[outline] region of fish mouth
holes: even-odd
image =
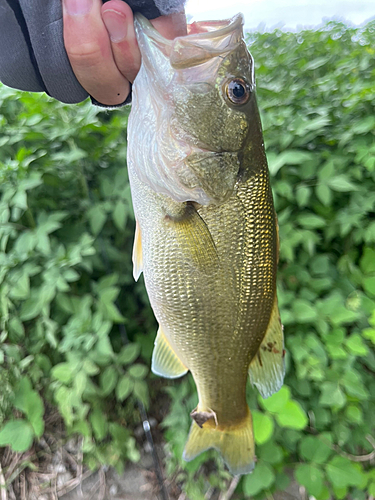
[[[241,43],[243,36],[243,29],[244,19],[241,12],[230,19],[221,21],[213,21],[195,22],[188,25],[188,35],[174,38],[174,40],[169,40],[163,37],[143,15],[136,13],[134,25],[137,35],[138,42],[144,37],[148,42],[148,46],[152,45],[156,46],[169,58],[172,68],[177,69],[181,69],[195,66],[203,63],[217,56],[224,56],[234,50]]]

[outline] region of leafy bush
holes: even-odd
[[[374,448],[372,416],[375,412],[375,356],[372,348],[375,338],[375,290],[375,143],[374,139],[375,63],[375,23],[358,30],[331,22],[321,30],[296,33],[251,34],[248,40],[255,60],[259,100],[280,228],[279,299],[287,346],[287,373],[285,387],[266,401],[249,389],[248,400],[253,411],[258,463],[254,473],[242,479],[237,489],[239,498],[260,497],[287,486],[289,472],[319,500],[331,498],[365,499],[367,493],[375,496],[375,476],[366,457]],[[135,406],[138,399],[148,405],[150,388],[154,410],[161,394],[148,370],[156,327],[142,282],[132,283],[131,257],[134,223],[126,170],[126,110],[104,113],[88,104],[68,107],[45,97],[0,88],[2,134],[0,138],[0,316],[1,325],[0,378],[3,388],[0,401],[0,446],[11,444],[15,451],[25,450],[43,433],[45,408],[58,408],[68,432],[84,436],[84,451],[88,464],[106,463],[121,467],[125,460],[139,460],[139,453],[131,429],[139,417]],[[200,500],[210,486],[223,489],[229,476],[219,456],[211,450],[187,465],[180,460],[190,423],[189,411],[197,404],[191,376],[164,384],[172,402],[164,423],[167,453],[166,469],[193,500]],[[214,459],[214,468],[204,461]]]
[[[84,448],[92,459],[115,465],[127,458],[138,461],[139,454],[132,436],[125,423],[134,421],[134,402],[139,399],[148,404],[148,391],[145,379],[149,367],[137,361],[142,345],[133,341],[122,347],[121,334],[127,341],[145,329],[150,330],[151,312],[138,312],[144,307],[145,291],[134,286],[131,274],[131,252],[134,221],[126,169],[126,127],[127,111],[115,114],[100,113],[88,103],[74,107],[64,106],[45,97],[19,93],[3,87],[1,91],[2,134],[0,159],[1,223],[1,321],[2,339],[0,376],[8,387],[0,410],[1,420],[7,422],[0,432],[0,445],[11,444],[14,451],[23,451],[30,447],[32,440],[42,435],[44,406],[39,394],[52,405],[57,407],[64,420],[68,433],[78,432],[85,437]],[[11,407],[21,412],[15,419]]]

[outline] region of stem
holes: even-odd
[[[148,419],[146,411],[143,403],[140,400],[138,403],[143,424],[143,428],[148,442],[151,448],[154,464],[155,472],[158,480],[159,486],[159,491],[163,500],[169,500],[169,496],[164,484],[164,481],[161,469],[159,460],[152,436],[151,429]]]

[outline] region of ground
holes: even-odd
[[[23,454],[17,454],[8,449],[2,449],[0,479],[0,484],[8,484],[7,489],[0,490],[0,500],[196,500],[187,498],[177,485],[166,481],[164,486],[167,493],[160,492],[159,484],[155,471],[154,462],[150,447],[145,438],[143,447],[142,456],[139,464],[128,464],[123,474],[119,476],[114,469],[103,467],[96,471],[86,470],[81,464],[82,456],[79,439],[72,439],[63,444],[59,430],[55,435],[47,433],[33,449]],[[286,491],[272,495],[273,500],[305,500],[305,493],[293,480]],[[240,498],[233,493],[236,485],[236,478],[228,486],[227,492],[223,493],[214,490],[206,494],[207,500],[233,500]],[[163,459],[163,447],[161,443],[156,445],[156,451],[159,458]]]

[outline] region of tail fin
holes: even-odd
[[[199,427],[197,423],[193,421],[183,455],[183,459],[189,462],[201,453],[211,448],[215,449],[221,453],[226,464],[233,475],[238,475],[250,473],[254,467],[254,461],[255,457],[252,418],[249,410],[248,415],[242,424],[221,429],[213,427]]]

